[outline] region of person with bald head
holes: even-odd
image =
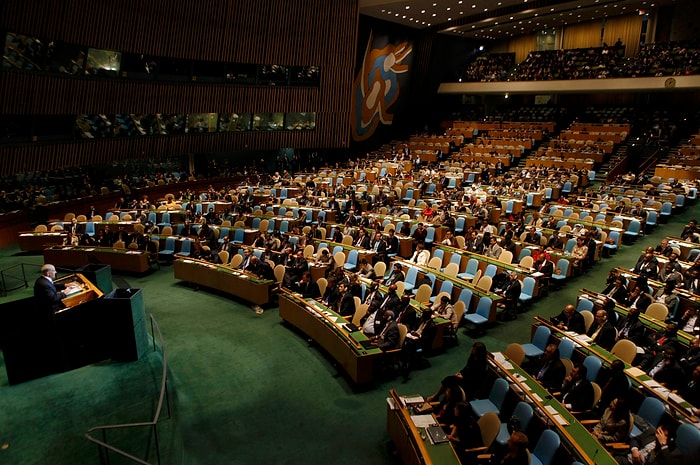
[[[558,316],[552,318],[557,327],[565,331],[572,331],[578,334],[582,334],[585,333],[585,322],[583,316],[578,312],[576,310],[574,305],[568,304]]]
[[[41,276],[35,281],[34,288],[34,296],[38,307],[44,309],[51,314],[62,306],[62,299],[66,297],[66,294],[58,289],[54,282],[56,275],[56,270],[53,264],[44,264],[41,268]]]

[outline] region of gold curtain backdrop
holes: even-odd
[[[508,52],[515,53],[515,59],[516,63],[520,63],[525,60],[530,52],[536,50],[537,38],[535,34],[525,35],[511,39],[508,43]]]
[[[606,19],[603,34],[603,41],[609,45],[613,45],[619,38],[625,47],[625,57],[632,57],[639,51],[642,22],[643,16],[636,14],[621,16]]]
[[[567,26],[563,31],[563,36],[562,49],[571,49],[595,47],[599,47],[602,45],[601,41],[602,23],[599,21],[592,21],[590,22]]]

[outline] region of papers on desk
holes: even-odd
[[[422,404],[425,402],[424,398],[420,395],[416,395],[412,396],[402,396],[400,397],[403,402],[407,405],[416,404]]]
[[[135,250],[129,250],[131,251],[127,251],[126,254],[141,254],[141,251]]]
[[[627,374],[633,377],[637,377],[642,376],[647,374],[642,370],[636,367],[631,367],[623,371]]]
[[[89,252],[96,250],[94,249],[96,248],[86,248],[88,249],[84,249],[84,251]]]
[[[193,263],[193,260],[183,260],[183,263],[189,263],[187,264],[192,263]]]
[[[538,271],[533,273],[532,272],[531,276],[536,278],[544,276],[545,275],[541,272]]]
[[[417,428],[426,428],[429,426],[435,425],[435,420],[432,415],[428,414],[429,415],[411,415],[411,418],[414,424]]]

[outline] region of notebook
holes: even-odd
[[[343,327],[344,329],[349,332],[355,332],[359,331],[359,328],[355,325],[352,323],[347,323],[343,325]]]
[[[437,444],[447,442],[449,441],[445,432],[442,427],[438,426],[430,426],[426,428],[426,433],[427,431],[429,437],[432,444]]]

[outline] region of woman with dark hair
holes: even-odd
[[[442,380],[437,392],[427,398],[427,402],[433,402],[439,400],[441,396],[450,385],[456,384],[463,390],[466,395],[467,399],[479,398],[483,394],[488,366],[488,360],[489,354],[484,343],[480,342],[475,342],[472,347],[470,355],[465,366],[458,373],[446,377]]]
[[[627,440],[630,430],[630,414],[629,407],[624,397],[618,397],[612,401],[603,414],[600,420],[595,426],[591,433],[596,438],[602,443],[615,442],[623,442]]]

